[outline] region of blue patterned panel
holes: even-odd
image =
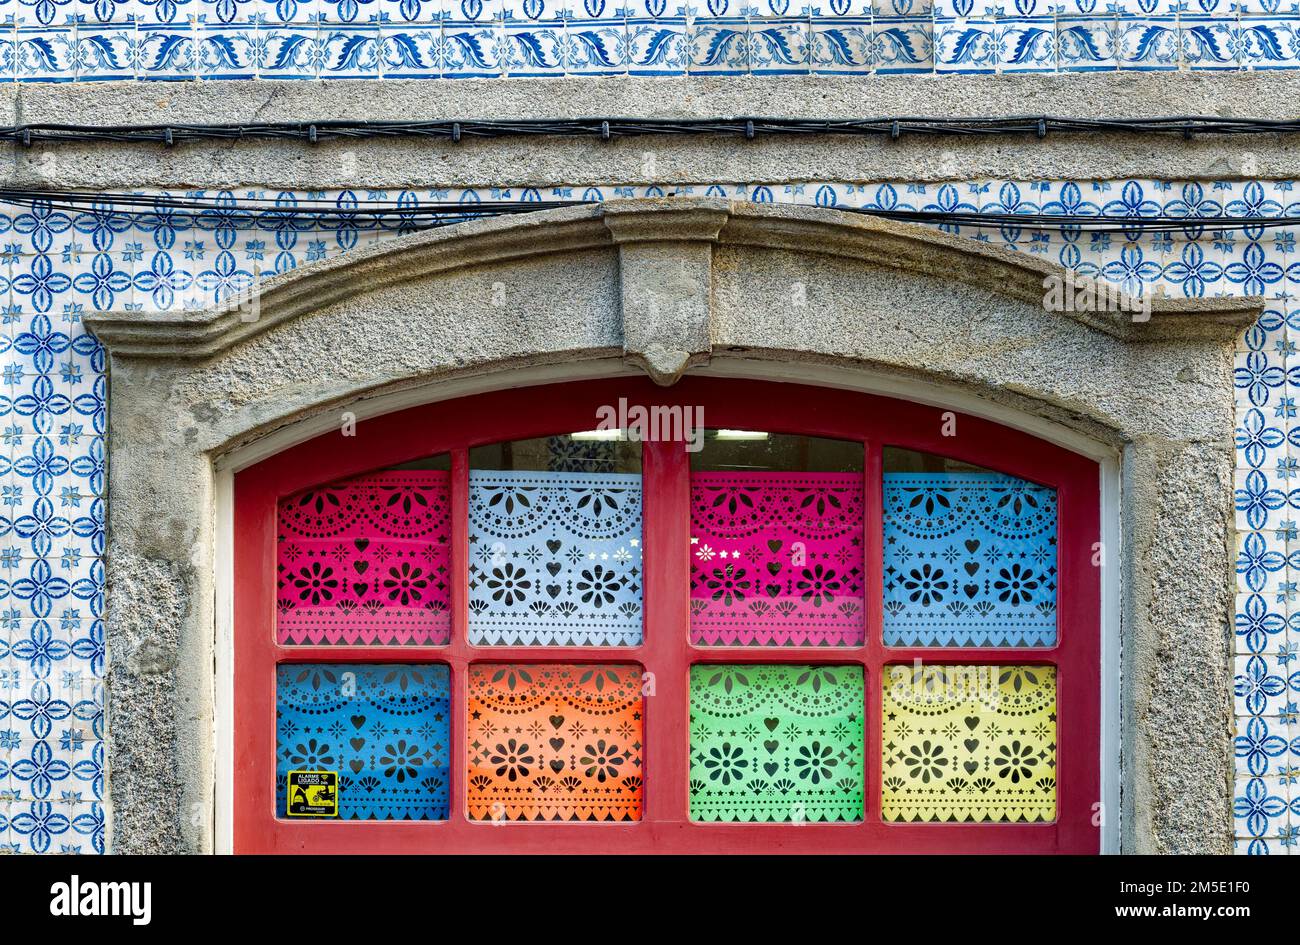
[[[1052,646],[1056,640],[1057,549],[1056,538],[1057,505],[1055,491],[1002,473],[886,473],[884,477],[884,643],[899,646]]]
[[[445,820],[449,809],[449,668],[439,664],[282,664],[277,667],[277,738],[276,815],[285,816],[287,774],[296,770],[322,770],[338,772],[339,820]]]
[[[469,640],[478,645],[631,646],[642,640],[642,491],[640,474],[470,470],[469,522],[470,560]]]

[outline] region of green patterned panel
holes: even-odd
[[[864,678],[861,666],[806,665],[700,664],[691,668],[690,775],[690,810],[692,820],[738,822],[858,821],[863,817]]]

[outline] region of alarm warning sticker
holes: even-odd
[[[287,772],[287,816],[296,817],[334,818],[338,816],[338,773],[334,771],[308,770],[297,770]]]

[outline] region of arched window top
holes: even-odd
[[[239,473],[236,480],[236,849],[597,850],[614,841],[633,849],[753,849],[767,843],[844,850],[1096,852],[1100,754],[1099,474],[1095,462],[1006,427],[939,408],[845,391],[752,381],[690,378],[667,390],[632,377],[505,391],[414,408],[311,440]]]

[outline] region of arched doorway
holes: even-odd
[[[235,850],[240,851],[601,851],[837,850],[1097,852],[1100,833],[1100,572],[1094,562],[1101,520],[1098,465],[1065,449],[970,415],[849,391],[746,380],[687,378],[667,390],[640,378],[616,378],[501,391],[403,410],[307,441],[238,473],[235,480]],[[335,797],[317,806],[290,803],[305,782],[338,784]]]
[[[1102,464],[1104,535],[1092,539],[1105,602],[1103,653],[1103,796],[1092,798],[1107,850],[1226,850],[1227,818],[1232,751],[1222,737],[1230,675],[1231,587],[1203,577],[1231,567],[1231,509],[1222,488],[1232,464],[1232,347],[1259,312],[1259,300],[1157,300],[1147,321],[1118,312],[1062,311],[1044,302],[1043,286],[1071,278],[1049,263],[906,225],[852,218],[837,211],[679,197],[550,210],[416,234],[272,278],[250,312],[226,303],[197,314],[96,315],[87,320],[110,354],[107,644],[115,653],[108,711],[118,758],[146,759],[151,781],[112,780],[113,848],[120,851],[233,849],[234,791],[244,788],[233,750],[234,559],[248,531],[234,528],[235,474],[342,421],[522,385],[644,373],[656,383],[776,380],[878,394],[937,404],[1032,432]],[[284,453],[311,471],[278,496],[467,445],[477,428],[469,421],[460,440],[425,441],[384,455],[334,443]],[[994,455],[961,457],[942,433],[930,448],[905,437],[896,443],[1040,482]],[[573,417],[491,437],[542,437],[591,427],[589,401]],[[789,435],[819,436],[813,409]],[[778,432],[761,413],[734,429]],[[691,824],[730,842],[740,832]],[[655,620],[652,588],[645,587],[645,619]],[[273,731],[274,699],[266,698],[264,727]],[[157,796],[181,798],[173,809],[158,808]],[[646,815],[664,792],[646,790]],[[763,409],[784,410],[781,398],[768,397]],[[524,399],[513,415],[540,409]],[[1166,659],[1172,646],[1192,663]],[[877,792],[866,782],[863,808]],[[277,566],[272,543],[264,565]]]

